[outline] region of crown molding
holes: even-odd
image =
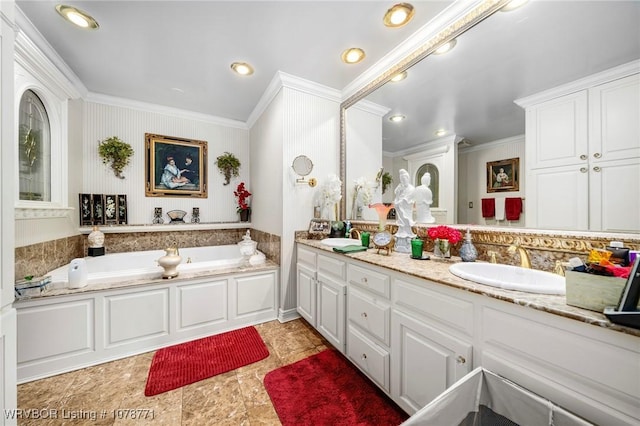
[[[341,101],[341,92],[336,89],[279,71],[277,71],[258,102],[249,116],[246,124],[250,129],[254,125],[270,104],[282,88],[289,88],[338,103]]]
[[[182,109],[154,104],[92,92],[88,92],[84,101],[125,108],[133,109],[139,111],[168,115],[174,117],[216,124],[222,126],[247,130],[248,128],[244,122],[191,111]]]
[[[576,80],[572,82],[551,88],[533,95],[514,100],[514,103],[523,108],[576,92],[583,90],[614,80],[626,77],[630,75],[640,73],[640,60],[635,60],[610,69]]]
[[[468,153],[480,151],[504,145],[509,145],[514,143],[525,142],[525,135],[523,134],[497,140],[490,142],[472,146],[459,148],[459,153]]]
[[[383,117],[392,110],[391,108],[385,107],[376,103],[363,99],[353,105],[350,109],[357,109]]]

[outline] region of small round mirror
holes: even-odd
[[[307,156],[303,155],[299,155],[293,160],[292,167],[296,174],[303,177],[311,173],[313,168],[313,164],[311,160]]]

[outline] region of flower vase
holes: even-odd
[[[250,210],[248,209],[242,209],[244,210],[240,210],[240,221],[243,222],[248,222],[250,218]]]
[[[445,258],[449,258],[451,257],[450,250],[450,244],[449,240],[443,239],[436,239],[434,242],[434,255],[438,257]]]

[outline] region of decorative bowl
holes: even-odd
[[[180,210],[172,210],[167,212],[167,214],[171,220],[172,223],[176,222],[180,222],[184,223],[183,217],[184,218],[187,212]]]

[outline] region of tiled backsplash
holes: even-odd
[[[168,246],[189,247],[196,247],[235,244],[241,241],[246,232],[246,228],[238,229],[208,230],[192,230],[159,232],[105,233],[105,239],[104,246],[107,253],[115,253],[163,249]],[[69,263],[73,258],[86,256],[88,245],[86,234],[16,248],[15,253],[15,279],[19,280],[28,275],[40,276],[52,270]],[[258,242],[258,250],[264,253],[269,260],[280,263],[280,237],[259,230],[251,229],[251,238]]]

